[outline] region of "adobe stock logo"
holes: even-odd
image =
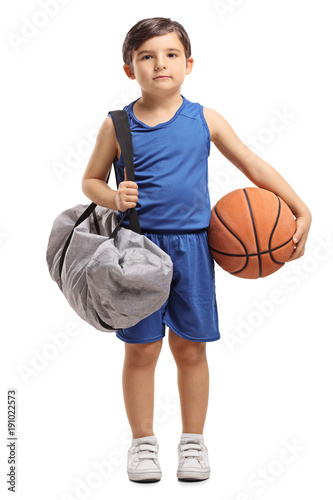
[[[7,239],[8,235],[5,233],[1,233],[0,231],[0,247],[2,243]]]
[[[218,16],[221,21],[225,20],[226,15],[227,15],[234,12],[238,6],[239,6],[245,1],[243,0],[214,0],[213,2],[213,6]]]
[[[60,6],[67,5],[70,0],[41,0],[38,2],[41,9],[35,12],[29,20],[26,16],[21,18],[22,24],[20,31],[20,34],[13,32],[8,32],[7,37],[14,51],[18,53],[21,48],[25,46],[40,33],[41,29],[45,28],[52,17],[53,18],[59,13]]]
[[[45,344],[38,349],[32,347],[31,352],[32,356],[30,362],[27,364],[20,363],[17,367],[18,372],[25,386],[28,386],[31,382],[33,380],[49,366],[52,361],[58,359],[59,354],[68,347],[73,337],[77,337],[81,332],[81,328],[74,322],[67,323],[62,331],[55,332],[48,332],[49,342]]]
[[[272,485],[283,475],[290,466],[296,462],[307,449],[305,445],[300,445],[294,437],[291,441],[286,439],[282,442],[282,447],[279,452],[277,457],[271,460],[266,464],[261,466],[247,478],[247,486],[251,488],[251,492],[243,491],[237,494],[234,498],[236,500],[253,500],[255,497],[260,496]]]
[[[254,154],[260,155],[272,143],[277,140],[278,135],[285,132],[287,129],[297,117],[294,113],[289,111],[286,105],[282,105],[277,108],[272,108],[271,115],[267,123],[254,134],[249,135],[243,142],[239,151],[244,158],[250,157]],[[210,163],[209,172],[209,189],[211,200],[217,201],[220,197],[221,190],[225,190],[232,181],[239,176],[243,175],[240,170],[229,161],[222,168],[220,159],[214,164]]]
[[[238,315],[236,318],[237,325],[230,331],[223,333],[222,337],[229,352],[233,353],[251,337],[256,329],[261,328],[265,321],[269,319],[278,311],[280,306],[286,302],[290,294],[297,292],[316,272],[323,268],[325,262],[331,259],[333,255],[333,235],[328,234],[325,239],[319,235],[316,239],[316,244],[312,251],[312,255],[305,254],[301,259],[287,263],[285,269],[279,270],[282,283],[287,286],[283,289],[275,288],[266,294],[265,298],[252,301],[254,308],[249,312],[242,316]]]
[[[56,161],[52,162],[51,166],[58,180],[62,182],[64,178],[73,172],[77,168],[81,165],[83,159],[88,158],[91,154],[95,144],[98,132],[97,128],[89,131],[83,129],[82,135],[85,137],[79,141],[75,146],[66,146],[66,155],[64,161],[60,162]]]
[[[264,127],[262,127],[256,136],[251,136],[248,138],[246,143],[248,147],[256,152],[261,152],[268,144],[272,143],[276,135],[281,133],[285,131],[286,127],[290,125],[291,122],[295,120],[296,115],[288,111],[285,105],[281,109],[273,108],[272,111],[273,116],[269,120],[268,124]]]

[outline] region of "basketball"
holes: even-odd
[[[207,231],[209,247],[212,256],[217,264],[232,275],[243,278],[254,279],[268,276],[281,268],[290,257],[294,248],[293,236],[296,230],[296,220],[288,205],[278,196],[272,192],[261,188],[251,187],[232,191],[220,199],[212,209],[210,223]]]

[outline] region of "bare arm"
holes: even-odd
[[[97,137],[95,146],[86,168],[82,181],[82,190],[86,196],[98,205],[115,210],[120,210],[124,212],[131,208],[135,207],[138,200],[138,187],[136,183],[127,180],[125,170],[125,180],[119,184],[118,191],[111,189],[106,182],[107,177],[113,161],[116,156],[120,157],[120,148],[116,138],[115,130],[113,122],[108,115],[104,120],[99,130]]]
[[[289,260],[293,260],[303,255],[305,244],[310,227],[312,217],[309,209],[283,177],[270,165],[258,156],[252,151],[241,141],[227,121],[219,114],[213,110],[208,108],[204,108],[204,113],[210,132],[212,141],[223,155],[237,167],[248,179],[259,187],[269,190],[275,193],[285,201],[296,217],[297,229],[294,238],[294,242],[299,244]]]

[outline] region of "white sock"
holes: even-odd
[[[185,433],[184,433],[182,433],[180,438],[182,441],[182,438],[195,438],[199,439],[198,438],[202,440],[203,442],[204,440],[204,435],[202,434]]]
[[[139,440],[150,438],[154,438],[157,436],[152,435],[154,436],[149,436],[138,438],[132,439],[132,444],[137,444]]]

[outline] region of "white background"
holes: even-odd
[[[1,4],[1,140],[2,144],[0,246],[1,278],[1,384],[0,474],[1,496],[7,493],[7,389],[17,389],[17,498],[38,500],[101,499],[130,495],[138,499],[180,497],[188,493],[193,499],[232,500],[332,497],[332,346],[331,291],[333,229],[331,219],[332,146],[332,33],[329,1],[289,0],[159,1],[18,1]],[[221,340],[207,345],[211,383],[208,413],[204,435],[210,454],[211,478],[201,483],[181,483],[176,480],[177,454],[181,425],[175,366],[166,337],[156,371],[155,433],[158,437],[163,478],[159,483],[142,485],[128,481],[125,464],[131,437],[122,397],[121,379],[124,345],[115,335],[97,331],[77,317],[49,275],[45,257],[47,242],[54,218],[65,208],[89,201],[81,191],[81,181],[98,129],[109,110],[121,108],[139,96],[138,84],[127,79],[122,69],[121,46],[126,33],[140,19],[156,16],[170,17],[183,24],[191,39],[194,68],[184,85],[181,94],[221,113],[245,143],[258,145],[253,150],[279,171],[309,206],[314,217],[304,256],[263,280],[245,280],[231,276],[216,266],[216,280]],[[210,183],[212,204],[229,191],[252,184],[212,146],[210,161]],[[270,127],[277,113],[285,116],[278,132]],[[280,303],[272,303],[272,294],[280,294]],[[105,477],[95,471],[104,462]]]

